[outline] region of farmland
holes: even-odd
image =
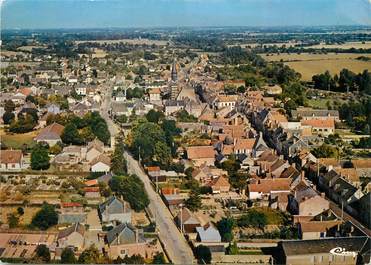
[[[83,43],[87,43],[112,44],[124,43],[134,45],[153,45],[164,46],[169,42],[160,40],[140,39],[120,39],[118,40],[98,40],[78,41],[74,42],[77,44]]]
[[[342,69],[346,68],[356,73],[361,72],[366,69],[371,71],[371,63],[369,62],[357,60],[356,58],[360,56],[359,54],[344,53],[340,54],[331,53],[325,54],[312,54],[308,53],[294,54],[288,54],[284,54],[262,55],[263,58],[269,61],[282,61],[289,66],[294,69],[302,75],[302,80],[307,81],[311,80],[312,76],[316,74],[325,72],[327,70],[333,75],[339,73]],[[361,54],[364,56],[371,57],[371,54]]]
[[[347,49],[353,48],[358,49],[370,49],[371,47],[371,41],[366,41],[364,42],[348,42],[341,44],[327,44],[323,43],[316,45],[306,47],[309,48],[317,48],[321,49],[323,48],[327,49],[328,48]]]

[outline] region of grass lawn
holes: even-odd
[[[267,219],[268,225],[280,225],[284,224],[286,218],[284,214],[281,212],[277,210],[272,209],[267,207],[255,207],[251,209],[253,209],[259,212],[264,213]]]
[[[21,148],[23,144],[28,144],[26,145],[31,146],[37,143],[32,139],[37,135],[38,131],[33,131],[28,133],[20,134],[13,134],[5,132],[4,129],[0,129],[0,141],[5,144],[8,148],[19,149]]]
[[[337,102],[337,105],[342,105],[342,104],[347,102],[346,100],[338,99],[332,99],[328,98],[324,99],[319,98],[315,99],[307,99],[306,102],[307,103],[309,107],[320,109],[327,109],[327,102],[330,102],[330,106],[331,106],[334,108],[335,105],[334,102]]]

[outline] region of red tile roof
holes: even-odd
[[[22,157],[22,152],[19,150],[0,150],[0,163],[4,164],[8,164],[13,163],[11,164],[17,163],[21,163]]]
[[[215,151],[213,146],[191,146],[186,149],[188,159],[195,159],[210,158],[214,158],[215,156]]]
[[[328,118],[330,119],[323,119],[325,120],[319,119],[310,119],[301,121],[302,126],[303,125],[306,125],[311,126],[317,128],[335,128],[335,123],[333,118]]]
[[[249,192],[250,192],[270,193],[272,191],[285,191],[290,190],[290,187],[291,179],[279,178],[275,178],[277,179],[261,179],[258,184],[249,184],[248,187]]]

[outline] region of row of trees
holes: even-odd
[[[127,255],[123,258],[119,257],[115,260],[111,260],[107,257],[101,254],[97,248],[93,245],[83,251],[77,259],[76,256],[72,248],[66,248],[62,250],[60,264],[107,264],[111,263],[118,264],[145,264],[145,260],[142,256],[138,255],[128,256]],[[33,258],[33,263],[51,263],[51,256],[49,248],[43,244],[37,247],[35,256]],[[157,253],[153,258],[151,264],[166,264],[166,262],[163,253]]]
[[[328,70],[324,73],[312,76],[312,80],[314,84],[314,88],[324,90],[328,90],[342,92],[347,92],[356,91],[363,92],[367,94],[371,95],[371,73],[368,72],[368,70],[364,70],[362,73],[356,74],[348,69],[344,69],[340,71],[339,75],[335,74],[333,77]]]

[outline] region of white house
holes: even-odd
[[[18,170],[22,169],[22,162],[23,156],[22,151],[18,150],[1,150],[0,153],[0,169],[5,171]]]

